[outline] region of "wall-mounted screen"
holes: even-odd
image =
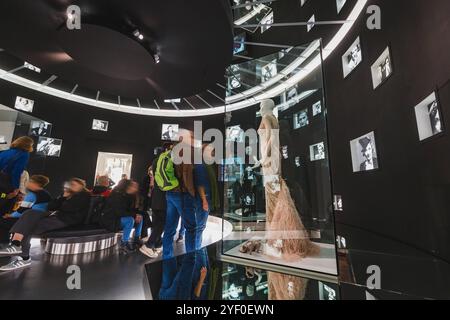
[[[59,139],[52,138],[46,137],[39,137],[39,138],[36,150],[36,154],[42,156],[56,157],[60,157],[60,156],[62,145],[63,140]]]
[[[31,121],[30,125],[29,134],[31,136],[38,136],[49,137],[51,136],[52,124],[48,123],[44,121]]]
[[[31,113],[32,111],[33,113],[34,102],[33,100],[18,96],[16,99],[15,104],[15,109]]]
[[[165,141],[178,141],[179,137],[179,125],[177,124],[162,124],[162,134],[161,139]]]
[[[369,133],[351,141],[350,143],[352,162],[353,168],[353,172],[362,172],[374,170],[378,169],[379,165],[376,144],[375,135],[373,131]]]

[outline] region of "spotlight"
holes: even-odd
[[[154,54],[154,59],[156,64],[160,63],[160,56],[158,54]]]
[[[138,30],[135,30],[133,33],[134,36],[140,40],[143,40],[144,38],[143,34]]]

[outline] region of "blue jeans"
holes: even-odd
[[[177,192],[167,192],[166,197],[167,205],[166,220],[163,239],[163,259],[173,258],[173,243],[180,217],[184,226],[186,229],[185,243],[186,251],[189,252],[195,251],[195,238],[197,223],[196,224],[195,203],[195,199],[189,193]]]
[[[189,300],[191,299],[193,284],[194,268],[196,264],[196,252],[191,252],[177,258],[172,258],[162,261],[162,281],[159,296],[159,300]]]
[[[122,243],[128,243],[130,238],[131,233],[133,229],[135,226],[135,233],[134,235],[135,239],[140,237],[142,230],[143,224],[143,220],[138,224],[136,224],[136,228],[135,225],[135,219],[132,217],[121,217],[120,222],[121,220],[121,227],[123,231]]]
[[[196,216],[195,243],[195,250],[197,250],[201,249],[203,232],[206,228],[206,226],[209,214],[209,211],[205,211],[202,207],[202,203],[201,199],[197,197],[196,200],[195,214]]]

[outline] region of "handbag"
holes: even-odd
[[[10,175],[6,172],[10,171],[10,169],[16,160],[20,157],[20,153],[19,153],[8,161],[8,162],[0,171],[0,193],[6,193],[6,194],[10,193],[15,190],[12,184]]]

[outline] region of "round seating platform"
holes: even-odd
[[[119,235],[113,232],[108,231],[97,226],[79,226],[75,228],[74,227],[53,231],[40,235],[40,238],[46,240],[45,248],[45,252],[54,255],[68,255],[81,254],[104,250],[114,246],[117,244]]]

